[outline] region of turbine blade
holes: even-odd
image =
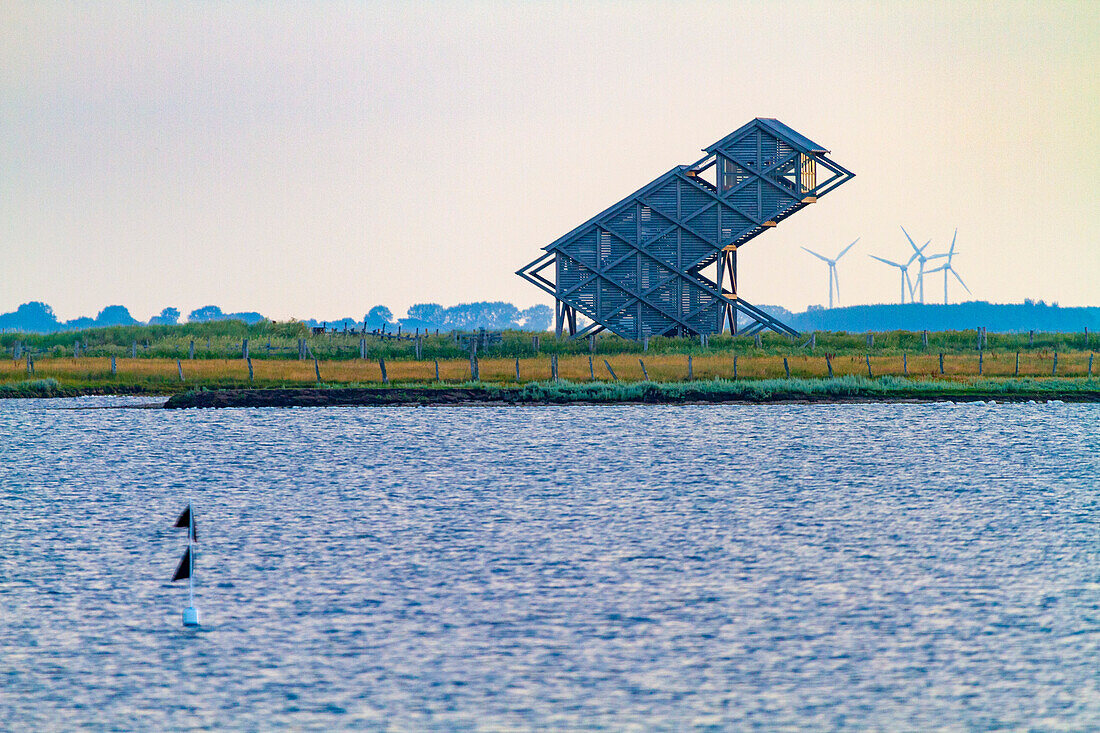
[[[949,259],[954,252],[956,242],[957,234],[957,227],[954,231],[951,245],[949,251],[948,255]]]
[[[904,266],[902,265],[874,255],[867,255],[870,257],[881,262],[895,267],[901,268]]]
[[[828,263],[832,263],[828,258],[823,256],[804,247],[800,247],[804,250],[814,256]]]
[[[832,271],[836,289],[836,295],[838,304],[840,300],[839,285],[839,278],[835,266],[832,269]]]
[[[955,270],[949,267],[947,269],[949,270],[964,288],[968,294],[972,294],[971,292],[962,279]]]
[[[949,269],[949,265],[941,265],[941,266],[925,271],[929,274]]]
[[[858,236],[856,240],[855,240],[842,250],[835,259],[837,261],[847,253],[859,240]]]
[[[901,228],[904,234],[914,250],[918,250],[914,242],[905,229],[902,226]]]

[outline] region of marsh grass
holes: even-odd
[[[52,380],[61,390],[108,390],[171,393],[194,388],[235,388],[310,387],[318,384],[313,361],[252,359],[254,380],[249,380],[247,363],[242,359],[181,359],[184,379],[181,383],[176,359],[116,358],[117,374],[111,375],[109,357],[63,358],[36,360],[34,376],[27,374],[24,361],[0,360],[0,386]],[[588,355],[559,355],[560,381],[574,384],[614,382],[604,360],[616,374],[620,386],[646,382],[639,359],[643,359],[651,383],[698,385],[716,381],[736,383],[775,381],[791,385],[799,380],[840,384],[839,379],[867,379],[867,362],[863,354],[832,357],[834,380],[829,380],[824,356],[794,355],[786,356],[792,379],[786,379],[782,355],[738,356],[734,381],[734,354],[692,355],[694,380],[688,381],[687,354],[598,354],[592,357],[592,380]],[[1015,354],[984,353],[982,374],[978,376],[978,355],[962,354],[944,356],[945,374],[940,376],[938,354],[908,355],[908,379],[904,379],[902,357],[891,355],[871,356],[872,382],[880,378],[897,378],[909,385],[925,381],[994,384],[1015,378]],[[435,379],[435,360],[386,360],[386,371],[391,385],[455,386],[470,381],[470,360],[466,358],[439,360],[439,383]],[[1021,355],[1019,378],[1035,383],[1055,382],[1097,384],[1086,380],[1089,353],[1059,353],[1057,379],[1052,380],[1053,355],[1036,352]],[[479,358],[480,381],[484,385],[511,386],[551,382],[550,357],[542,356],[519,358],[520,381],[515,380],[515,359]],[[319,361],[320,383],[327,386],[381,386],[383,377],[377,359]]]
[[[25,380],[12,382],[0,383],[0,397],[50,397],[57,396],[61,390],[61,385],[57,380],[50,378],[41,379]]]
[[[657,397],[688,401],[710,397],[734,400],[761,401],[776,397],[799,399],[806,398],[913,397],[988,395],[1023,395],[1064,394],[1084,391],[1095,392],[1100,386],[1096,381],[1068,379],[1044,379],[977,380],[970,382],[935,379],[907,379],[889,376],[874,379],[858,376],[843,376],[830,379],[809,379],[713,380],[667,383],[658,382],[606,383],[539,382],[524,385],[520,401],[578,402],[606,402],[641,401]]]

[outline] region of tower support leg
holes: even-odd
[[[563,332],[567,330],[570,336],[575,336],[577,331],[576,310],[567,304],[559,300],[555,300],[555,333],[558,338],[562,338]]]
[[[723,251],[719,263],[719,273],[717,282],[720,291],[729,298],[735,300],[737,299],[737,254],[736,249]],[[719,333],[724,331],[725,323],[729,324],[730,333],[734,335],[738,333],[737,315],[735,310],[732,306],[727,304],[724,309],[719,326]],[[728,280],[728,286],[724,286],[723,280]]]

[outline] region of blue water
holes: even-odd
[[[0,401],[0,729],[67,729],[668,730],[1100,728],[1100,405],[1047,404],[770,406],[470,407],[226,410],[56,409],[135,400]],[[187,539],[170,525],[190,496],[196,504],[201,554],[196,563],[200,631],[180,627],[187,585],[168,582]]]

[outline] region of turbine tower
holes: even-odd
[[[900,270],[901,278],[900,303],[905,304],[906,290],[908,290],[910,301],[913,300],[914,285],[908,275],[907,271],[909,267],[917,258],[917,254],[914,254],[906,263],[902,264],[895,262],[873,255],[869,255],[869,257],[891,266],[896,267]]]
[[[919,303],[925,304],[923,275],[925,274],[925,265],[929,260],[946,257],[946,254],[942,254],[927,256],[923,254],[924,247],[927,247],[931,240],[925,243],[925,245],[919,248],[903,227],[901,227],[903,233],[914,250],[916,259],[919,261],[919,268],[916,286],[920,294]]]
[[[839,260],[860,240],[857,238],[840,252],[836,257],[831,259],[812,251],[805,247],[802,247],[805,251],[827,263],[828,267],[829,287],[829,308],[833,308],[833,290],[835,282],[837,300],[839,303],[839,281],[837,276],[836,265]]]
[[[948,272],[950,272],[960,283],[968,294],[972,294],[962,279],[952,266],[951,261],[955,251],[955,245],[957,234],[957,228],[953,236],[951,247],[947,255],[937,255],[947,257],[946,263],[927,272],[931,273],[943,271],[944,275],[944,304],[948,305]]]

